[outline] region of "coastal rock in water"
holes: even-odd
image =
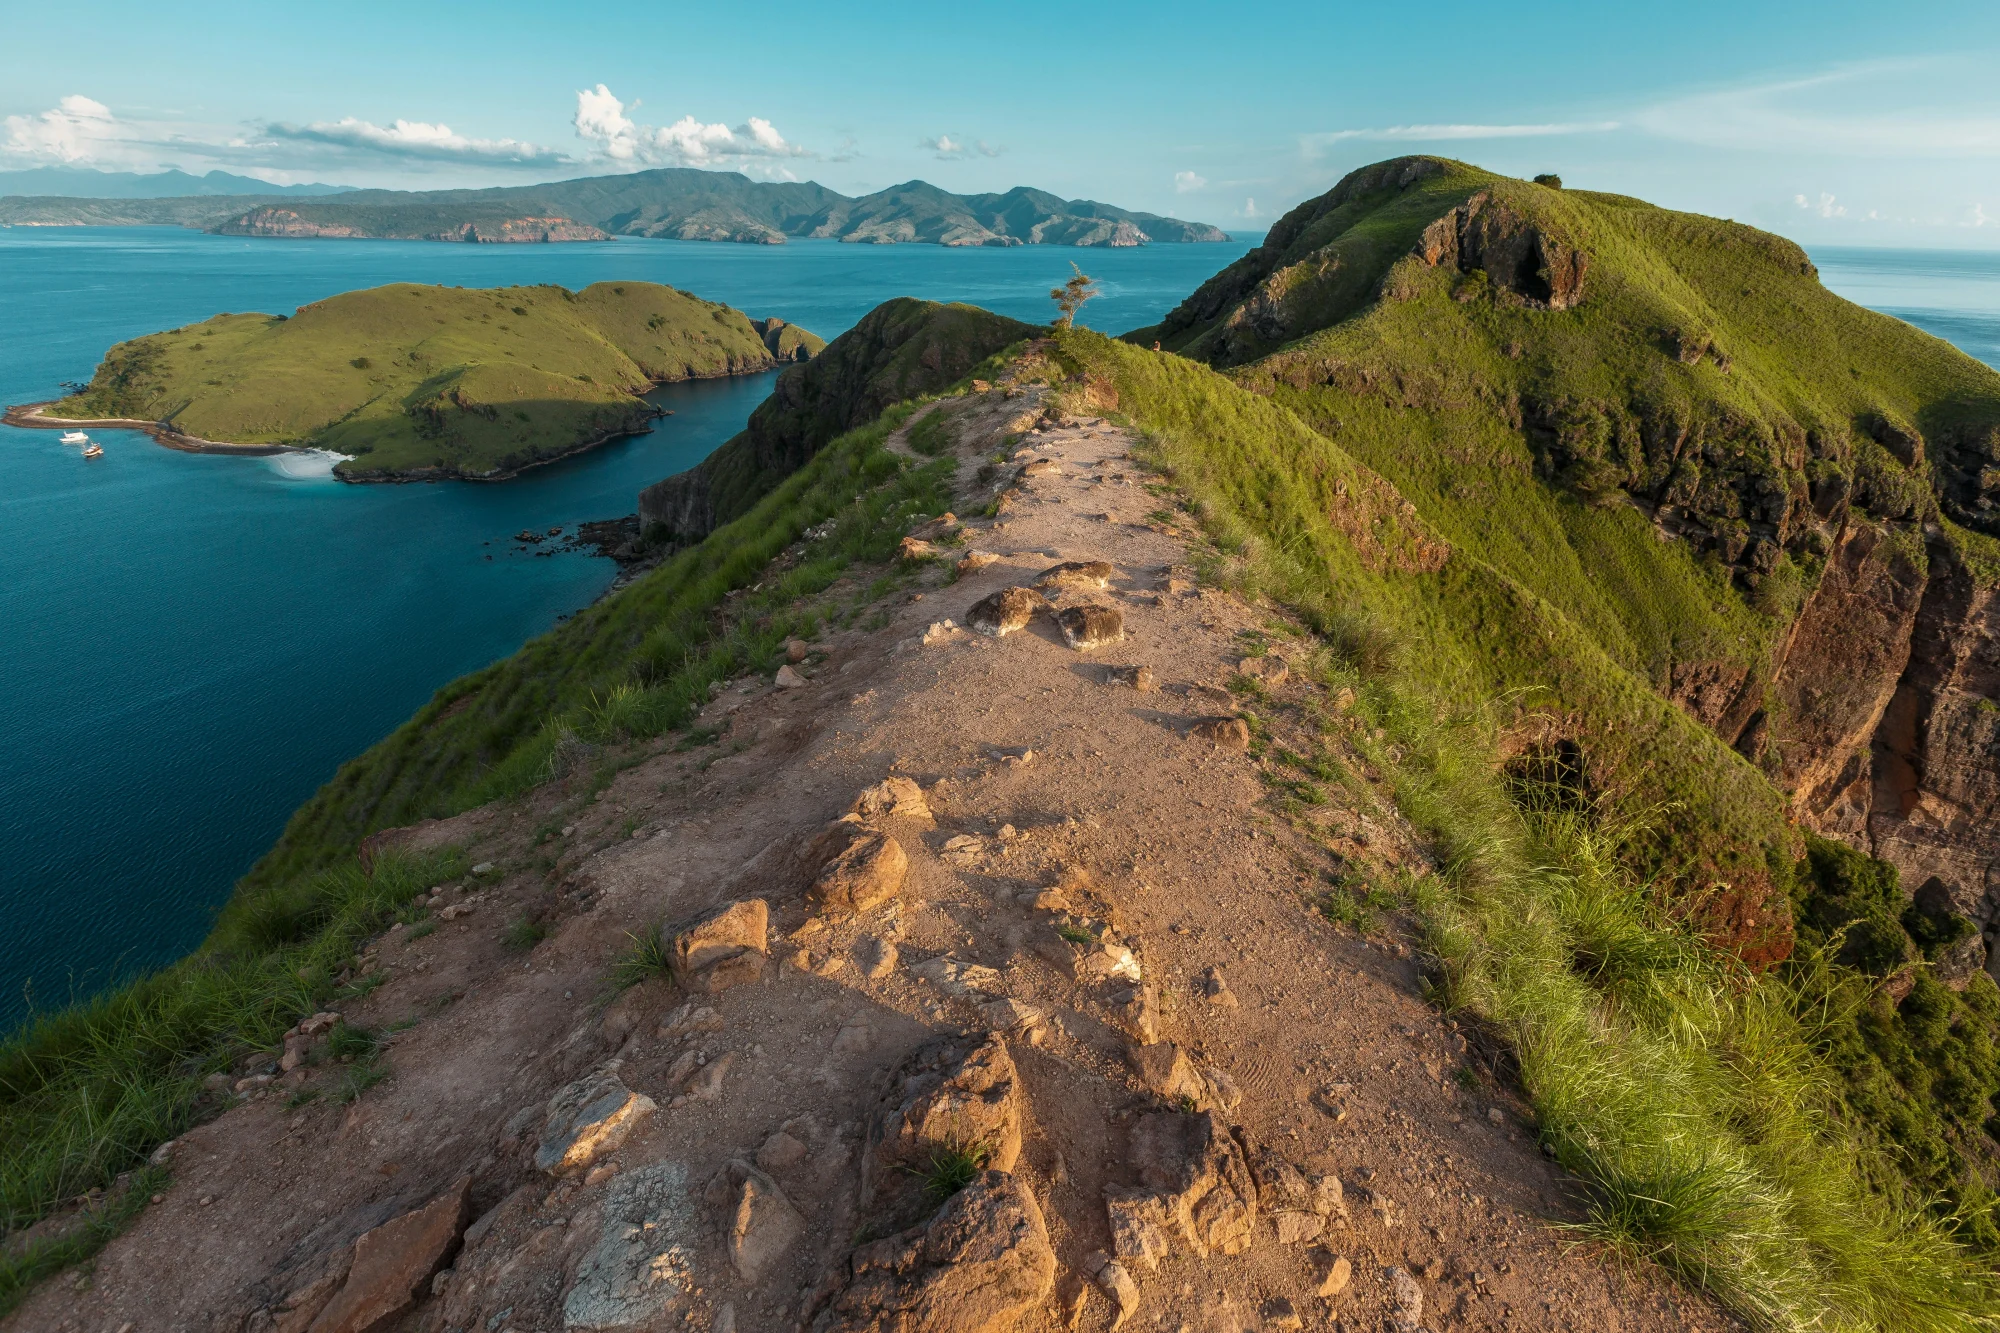
[[[1053,1289],[1057,1264],[1044,1219],[1032,1192],[1012,1174],[988,1169],[951,1197],[930,1219],[899,1234],[858,1248],[845,1264],[838,1288],[809,1324],[814,1333],[1008,1333],[1041,1306]]]

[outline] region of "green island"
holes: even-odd
[[[157,424],[154,437],[178,447],[265,446],[323,449],[345,455],[335,474],[350,481],[440,478],[497,479],[647,427],[658,411],[640,396],[663,382],[760,372],[811,357],[825,345],[818,337],[778,319],[754,321],[739,311],[657,283],[606,282],[573,292],[558,285],[477,289],[398,284],[342,294],[301,307],[292,316],[236,313],[132,340],[111,349],[83,392],[40,409],[45,421],[124,419]]]
[[[2000,1319],[2000,1001],[1981,936],[2000,922],[1960,866],[2000,851],[1988,756],[2000,749],[2000,686],[1975,665],[2000,591],[2000,375],[1933,337],[1832,295],[1798,246],[1746,226],[1414,156],[1363,168],[1291,214],[1160,323],[1113,340],[1077,327],[1032,329],[961,307],[895,301],[781,379],[773,404],[714,466],[653,493],[657,519],[687,541],[657,568],[501,661],[449,684],[401,728],[342,767],[244,878],[200,953],[93,1001],[39,1018],[0,1047],[0,1204],[11,1231],[144,1164],[157,1143],[226,1108],[200,1083],[340,997],[342,960],[459,864],[360,856],[370,835],[567,785],[546,840],[623,770],[668,752],[714,744],[695,720],[725,684],[788,668],[788,643],[857,624],[937,571],[897,555],[901,535],[944,509],[995,518],[1009,499],[997,452],[970,492],[956,482],[955,425],[1033,390],[1047,420],[1104,418],[1136,434],[1158,529],[1186,540],[1200,582],[1268,611],[1257,647],[1281,651],[1312,690],[1286,697],[1247,676],[1231,681],[1273,825],[1332,846],[1322,819],[1335,806],[1407,821],[1425,844],[1416,870],[1352,852],[1298,891],[1339,928],[1388,941],[1384,918],[1408,924],[1426,996],[1486,1052],[1462,1077],[1518,1096],[1579,1204],[1578,1237],[1625,1261],[1657,1264],[1755,1330],[1992,1330]],[[487,347],[512,298],[391,287],[371,301],[465,300],[443,324]],[[16,1262],[12,1291],[87,1255],[98,1240]],[[112,362],[81,403],[123,405]],[[283,336],[276,320],[241,316],[244,343]],[[574,312],[604,288],[542,299]]]

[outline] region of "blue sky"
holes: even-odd
[[[283,181],[312,179],[403,188],[518,183],[658,165],[722,166],[760,177],[810,179],[855,194],[918,176],[960,192],[1023,184],[1253,230],[1357,165],[1406,152],[1438,152],[1518,175],[1554,169],[1570,184],[1736,218],[1814,243],[2000,247],[2000,5],[1965,3],[1398,5],[1071,4],[794,6],[463,4],[13,4],[4,19],[10,55],[0,91],[0,169],[62,163],[128,170],[221,168]]]

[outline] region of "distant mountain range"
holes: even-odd
[[[855,199],[810,182],[757,182],[737,173],[677,168],[518,187],[418,192],[359,190],[309,200],[267,189],[265,197],[120,199],[64,197],[0,198],[0,225],[178,225],[244,236],[425,239],[486,242],[603,240],[615,235],[778,244],[792,237],[830,238],[859,243],[926,243],[953,246],[1070,245],[1111,247],[1228,240],[1221,228],[1018,187],[998,194],[957,195],[916,180]]]
[[[286,186],[216,170],[197,176],[175,169],[154,173],[110,172],[87,168],[50,166],[16,171],[0,171],[0,197],[60,196],[75,199],[154,199],[168,197],[237,196],[323,196],[351,192],[355,187],[314,183]]]

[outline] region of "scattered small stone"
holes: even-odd
[[[1061,475],[1061,465],[1057,460],[1044,458],[1031,461],[1024,465],[1019,474],[1022,478],[1031,478],[1049,475]]]
[[[1105,683],[1130,687],[1138,692],[1147,693],[1157,691],[1156,675],[1149,666],[1141,665],[1113,666],[1106,668]]]
[[[921,787],[915,780],[904,776],[894,775],[860,793],[851,807],[851,812],[863,818],[894,817],[929,818],[931,812]]]
[[[1056,615],[1057,623],[1068,646],[1079,651],[1087,651],[1123,640],[1122,613],[1116,608],[1092,604],[1067,608]]]
[[[1486,1116],[1489,1122],[1497,1126],[1504,1125],[1507,1118],[1505,1113],[1500,1107],[1494,1106],[1487,1109]]]
[[[1259,657],[1245,657],[1238,662],[1238,673],[1244,676],[1259,681],[1268,686],[1275,687],[1284,683],[1289,677],[1289,664],[1281,657],[1267,654]]]
[[[930,623],[921,637],[920,644],[924,647],[932,647],[942,643],[948,642],[961,633],[960,628],[950,618]]]
[[[1248,748],[1250,737],[1247,723],[1240,717],[1210,717],[1195,720],[1189,728],[1187,735],[1190,740],[1206,741],[1220,748],[1242,751]]]
[[[496,868],[495,863],[489,861],[477,864],[473,866],[471,873],[475,875],[485,875],[493,872]]]
[[[469,902],[462,902],[446,906],[439,911],[438,916],[441,921],[450,922],[472,915],[476,909],[476,904]]]
[[[1424,1295],[1416,1279],[1401,1266],[1390,1269],[1391,1296],[1396,1308],[1396,1319],[1399,1324],[1406,1322],[1414,1327],[1422,1318],[1424,1307]]]
[[[701,1101],[712,1101],[720,1097],[725,1078],[734,1063],[734,1052],[726,1052],[704,1066],[689,1084],[684,1095],[690,1100]]]
[[[1038,609],[1047,604],[1040,594],[1024,587],[1011,587],[994,593],[974,604],[966,614],[966,625],[979,633],[997,638],[1025,627]]]
[[[895,943],[882,937],[870,935],[857,940],[853,950],[854,961],[863,976],[870,980],[880,980],[891,974],[895,968],[899,952]]]
[[[918,561],[933,558],[937,553],[937,548],[930,542],[911,536],[906,536],[901,539],[898,550],[898,558],[907,561]]]
[[[787,663],[779,667],[774,678],[774,683],[777,688],[787,690],[801,688],[809,684],[808,679]]]
[[[1240,1002],[1229,987],[1220,967],[1212,965],[1203,972],[1199,985],[1201,993],[1209,1005],[1233,1009],[1240,1007]]]
[[[1353,1264],[1344,1256],[1323,1254],[1314,1295],[1323,1298],[1338,1296],[1346,1290],[1351,1280]]]
[[[894,837],[865,829],[856,819],[835,821],[814,842],[807,852],[807,862],[820,868],[807,896],[814,910],[824,915],[850,915],[865,912],[889,901],[899,893],[908,870],[908,855]]]
[[[785,652],[787,663],[796,664],[804,662],[809,653],[809,646],[802,640],[795,638],[787,640]]]
[[[1263,1312],[1266,1324],[1272,1328],[1284,1330],[1297,1330],[1303,1328],[1303,1320],[1291,1301],[1283,1297],[1275,1297],[1265,1303]]]
[[[757,1165],[765,1171],[785,1171],[805,1161],[810,1152],[807,1145],[786,1130],[781,1129],[773,1132],[759,1149],[756,1158]]]
[[[996,553],[979,549],[971,549],[964,552],[957,563],[957,573],[961,578],[977,572],[997,562],[1000,558]]]
[[[1100,1251],[1092,1254],[1085,1262],[1085,1268],[1099,1288],[1114,1305],[1115,1312],[1110,1328],[1116,1329],[1137,1312],[1141,1303],[1141,1297],[1137,1284],[1123,1264]]]
[[[724,1027],[724,1021],[715,1009],[691,1000],[685,1003],[663,1019],[656,1033],[656,1039],[673,1040],[692,1033],[719,1031]]]
[[[862,1019],[850,1020],[839,1030],[832,1042],[833,1050],[845,1053],[863,1053],[873,1046],[873,1034],[870,1025]]]

